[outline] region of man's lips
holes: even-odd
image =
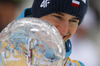
[[[63,36],[63,40],[64,39],[68,36]]]
[[[65,35],[64,37],[63,35],[63,40],[65,40],[69,39],[70,35]]]
[[[64,41],[65,40],[68,38],[69,38],[70,34],[68,33],[65,35],[61,35]]]

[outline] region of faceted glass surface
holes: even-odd
[[[0,34],[0,66],[62,66],[62,61],[65,57],[65,47],[62,37],[61,38],[60,34],[56,28],[52,25],[47,22],[37,18],[21,18],[23,19],[15,20],[12,22],[5,28],[4,29]]]

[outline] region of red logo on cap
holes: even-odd
[[[79,7],[80,3],[80,0],[72,0],[72,6]],[[86,3],[86,0],[81,0],[85,3]]]
[[[80,2],[77,0],[72,0],[72,6],[79,7]]]

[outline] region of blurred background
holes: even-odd
[[[84,63],[85,65],[86,66],[100,66],[100,39],[99,41],[100,37],[100,7],[99,9],[100,4],[100,0],[89,0],[89,6],[88,11],[82,23],[79,27],[77,31],[71,38],[72,46],[73,46],[72,49],[72,53],[70,57],[73,60],[78,60]],[[0,32],[4,27],[8,26],[6,25],[8,24],[19,16],[25,8],[30,8],[32,6],[33,0],[0,0]]]

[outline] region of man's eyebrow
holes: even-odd
[[[71,19],[79,20],[79,18],[75,17]]]
[[[64,14],[59,12],[60,13],[55,13],[62,16],[66,16]]]

